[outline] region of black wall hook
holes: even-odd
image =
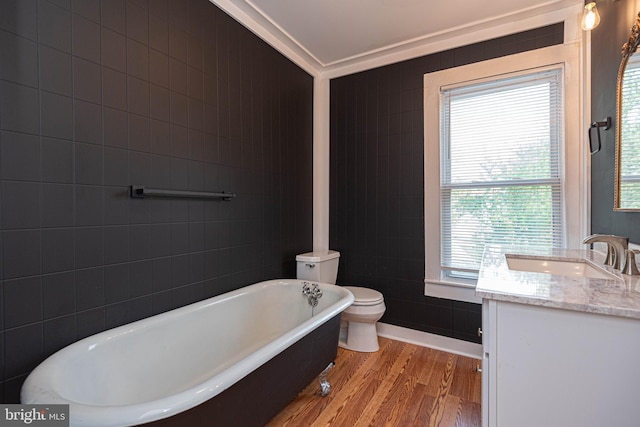
[[[602,121],[597,121],[593,122],[588,130],[589,146],[591,155],[595,154],[601,150],[601,143],[600,128],[604,126],[604,130],[608,130],[611,126],[611,117],[606,117],[606,119]],[[593,147],[591,133],[594,128],[596,129],[597,137],[597,147],[595,150]]]

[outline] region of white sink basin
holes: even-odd
[[[547,259],[532,257],[512,256],[505,254],[509,270],[552,274],[576,277],[583,277],[601,279],[616,279],[616,276],[604,270],[594,266],[584,261],[564,259],[555,259],[551,260]]]

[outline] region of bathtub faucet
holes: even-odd
[[[318,299],[322,297],[323,294],[319,287],[317,283],[310,284],[309,282],[303,282],[303,286],[302,293],[303,295],[307,296],[308,302],[312,307],[316,307],[318,304]]]

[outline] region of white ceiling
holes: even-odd
[[[287,48],[305,57],[318,70],[334,68],[391,52],[414,47],[418,44],[471,32],[549,13],[582,2],[574,0],[211,0],[224,9],[232,9],[232,15],[249,27],[256,23]]]

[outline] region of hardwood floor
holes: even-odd
[[[317,379],[308,385],[285,409],[270,421],[267,427],[375,426],[481,427],[481,374],[475,371],[479,360],[380,337],[380,350],[376,353],[358,353],[339,348],[335,366],[327,377],[331,385],[331,394],[322,398]]]

